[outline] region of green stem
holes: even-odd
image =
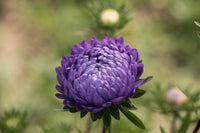
[[[175,133],[176,129],[176,120],[177,116],[176,118],[176,113],[174,113],[172,122],[171,123],[171,133]]]
[[[193,133],[197,133],[200,128],[200,119],[199,119],[195,128],[193,132]]]
[[[103,125],[103,128],[102,133],[106,133],[106,129],[107,130]]]
[[[90,133],[92,125],[92,123],[90,118],[89,116],[87,122],[86,126],[85,133]]]
[[[108,133],[111,133],[111,127],[108,128]]]

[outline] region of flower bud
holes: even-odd
[[[106,25],[111,25],[115,24],[119,22],[119,14],[116,10],[109,8],[104,10],[101,12],[101,21]]]
[[[20,121],[20,119],[16,117],[17,118],[11,118],[7,119],[6,124],[7,127],[10,128],[16,128]]]
[[[178,88],[172,88],[169,90],[168,91],[166,95],[167,100],[168,102],[173,104],[176,105],[180,105],[186,102],[187,100],[187,98],[185,94]]]

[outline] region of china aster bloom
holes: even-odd
[[[69,107],[74,107],[80,111],[88,111],[94,113],[101,111],[103,108],[111,106],[111,104],[117,105],[123,102],[126,98],[134,96],[135,91],[137,87],[145,82],[145,79],[139,80],[139,79],[143,72],[143,64],[139,62],[139,55],[136,49],[132,48],[128,45],[125,45],[122,37],[118,38],[108,39],[107,37],[103,37],[101,41],[93,37],[90,41],[83,41],[79,44],[77,44],[71,49],[70,56],[64,55],[61,62],[61,66],[56,68],[57,75],[57,79],[60,85],[57,85],[56,88],[59,93],[55,94],[58,98],[63,99],[63,104]]]

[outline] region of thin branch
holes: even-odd
[[[199,119],[195,128],[193,132],[193,133],[197,133],[200,128],[200,119]]]

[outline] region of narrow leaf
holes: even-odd
[[[142,121],[135,115],[131,112],[127,110],[127,109],[122,106],[121,107],[120,109],[123,114],[134,124],[138,127],[142,129],[145,129],[145,127]]]
[[[129,99],[127,99],[123,101],[121,105],[128,109],[132,110],[136,110],[137,108],[133,105]]]
[[[136,90],[134,96],[131,98],[136,98],[140,97],[145,94],[146,91],[145,91],[141,89],[136,88]]]
[[[113,117],[118,120],[120,119],[120,117],[119,110],[117,106],[112,104],[110,107],[110,112]]]
[[[111,118],[109,109],[106,109],[103,116],[103,123],[105,128],[109,128],[111,123]]]
[[[86,111],[84,111],[80,113],[81,118],[82,118],[86,115],[87,115],[88,112]]]
[[[162,126],[160,126],[160,129],[161,133],[166,133]]]
[[[149,76],[146,78],[146,82],[145,83],[150,81],[153,77],[154,76]]]
[[[187,130],[190,124],[191,114],[190,112],[187,112],[186,116],[184,118],[181,126],[178,131],[178,133],[186,133]]]

